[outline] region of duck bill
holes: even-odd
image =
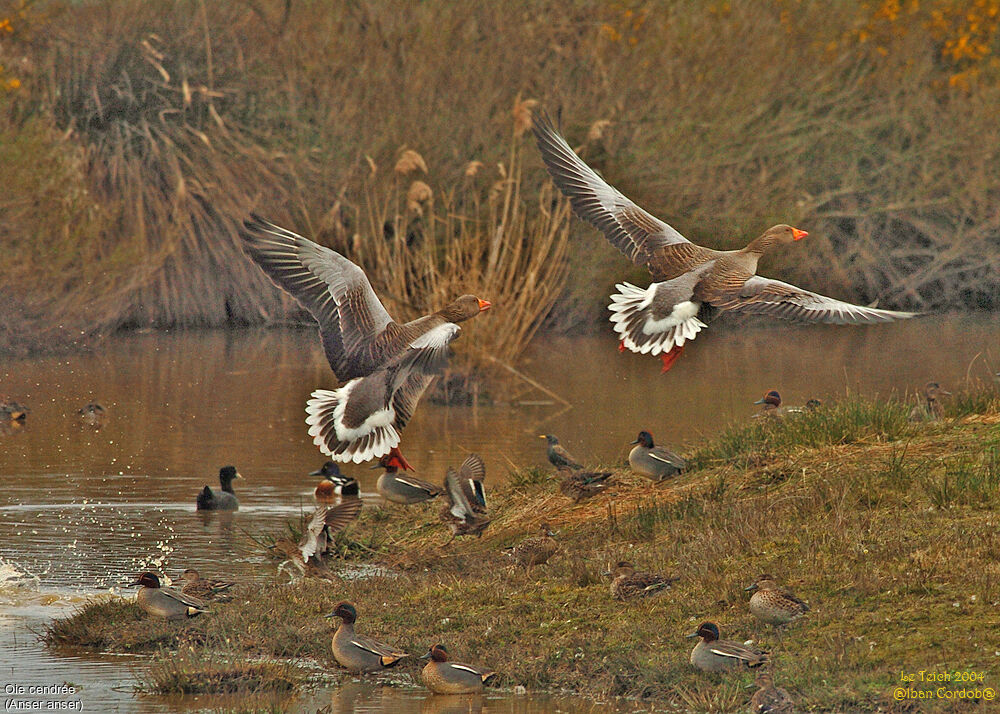
[[[751,592],[757,590],[758,587],[757,584],[752,584],[752,585],[745,587],[744,590],[745,591]]]
[[[329,619],[332,618],[337,617],[336,612],[332,612],[325,615],[324,616],[325,619]]]
[[[430,651],[429,651],[423,655],[422,655],[418,658],[422,660],[427,660],[431,659],[432,655]]]
[[[700,637],[699,633],[698,632],[694,632],[687,635],[685,637],[689,639],[694,638]]]
[[[752,403],[755,405],[761,405],[766,403],[766,398],[762,398]]]
[[[808,236],[808,232],[800,230],[796,228],[792,228],[793,238],[794,242],[800,240]]]
[[[141,582],[137,580],[137,581],[130,583],[126,586],[124,587],[132,587],[139,586],[142,584]]]
[[[490,309],[492,305],[489,301],[477,298],[478,302],[479,310],[480,312],[484,312]]]
[[[314,471],[309,473],[308,475],[313,476],[321,475],[322,473],[322,469],[318,469]]]

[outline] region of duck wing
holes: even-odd
[[[445,488],[452,505],[450,511],[455,517],[465,519],[472,518],[476,513],[485,514],[487,510],[482,480],[485,476],[485,468],[480,456],[471,453],[465,460],[457,473],[454,469],[448,468],[445,480]]]
[[[670,465],[682,471],[686,467],[686,463],[684,459],[678,455],[662,447],[656,446],[648,452],[651,458]]]
[[[710,302],[714,307],[738,313],[766,315],[801,322],[835,324],[874,324],[915,317],[919,313],[886,310],[856,305],[808,291],[787,283],[754,275],[739,286],[734,286],[711,297]]]
[[[380,361],[380,343],[399,329],[381,303],[362,269],[348,259],[332,250],[251,214],[240,233],[246,251],[274,283],[289,293],[318,321],[327,358],[337,378],[344,381],[369,374],[378,368]]]
[[[445,662],[444,665],[454,669],[471,673],[479,677],[483,683],[496,676],[496,672],[487,668],[460,662]]]
[[[693,244],[671,226],[641,208],[608,183],[578,157],[563,137],[556,130],[545,114],[533,117],[533,131],[544,162],[555,184],[569,199],[576,214],[602,232],[608,241],[636,264],[646,264],[657,279],[664,279],[683,272],[715,255],[715,251]]]
[[[329,538],[336,533],[347,527],[359,514],[363,505],[362,500],[353,498],[335,506],[320,506],[313,514],[299,544],[299,550],[304,561],[308,562],[312,556],[325,550]]]
[[[352,644],[373,654],[379,656],[382,666],[388,667],[394,664],[401,659],[409,656],[408,653],[395,649],[385,644],[368,637],[359,635],[355,635],[351,640]]]
[[[185,593],[175,588],[167,586],[162,586],[158,589],[162,594],[183,604],[190,608],[194,608],[200,611],[207,611],[207,604],[205,600]]]
[[[733,641],[719,640],[711,642],[707,645],[710,651],[718,656],[736,659],[744,662],[751,667],[759,666],[768,661],[769,653],[749,647]]]

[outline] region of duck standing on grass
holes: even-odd
[[[357,611],[353,604],[344,601],[337,604],[327,618],[338,617],[343,621],[334,634],[331,645],[334,656],[340,665],[351,672],[360,673],[377,672],[397,664],[401,659],[410,656],[406,653],[367,637],[356,634],[354,627],[357,617]]]
[[[606,490],[610,484],[608,482],[612,476],[612,472],[587,472],[579,471],[575,472],[566,467],[562,467],[557,470],[561,476],[560,491],[576,503],[591,497]]]
[[[722,312],[765,315],[803,322],[842,324],[876,323],[912,317],[914,313],[890,311],[858,306],[816,294],[786,283],[755,275],[759,259],[772,249],[785,247],[808,236],[806,232],[787,225],[775,225],[740,250],[719,251],[691,243],[672,227],[639,207],[610,185],[580,159],[545,116],[535,116],[532,126],[543,160],[556,186],[568,197],[576,214],[602,232],[607,240],[638,265],[646,265],[655,281],[645,289],[624,282],[616,286],[619,292],[611,298],[611,321],[620,338],[620,350],[661,356],[664,373],[672,366],[686,343]]]
[[[680,579],[676,576],[666,576],[644,571],[636,571],[633,565],[627,561],[619,561],[612,570],[603,574],[612,578],[610,589],[613,598],[620,601],[651,596],[666,591],[675,582]]]
[[[933,421],[938,421],[942,419],[944,415],[943,407],[939,399],[942,396],[951,396],[950,392],[942,389],[938,382],[928,382],[923,389],[923,393],[924,402],[916,405],[911,409],[908,418],[910,422]]]
[[[755,679],[755,683],[760,689],[752,696],[750,704],[750,713],[755,714],[794,714],[794,703],[787,690],[774,686],[772,673],[769,668],[765,667],[758,670]]]
[[[349,496],[356,497],[360,496],[360,489],[358,481],[352,477],[344,475],[340,472],[339,466],[334,461],[327,461],[321,468],[308,474],[312,476],[319,475],[323,477],[315,489],[314,494],[315,499],[321,503],[330,503],[337,497]]]
[[[171,587],[161,586],[158,576],[151,572],[144,572],[133,582],[127,587],[141,586],[136,596],[136,602],[144,611],[153,616],[170,620],[181,620],[207,612],[205,600],[184,593]]]
[[[777,627],[787,624],[801,617],[810,609],[809,605],[789,591],[779,587],[774,577],[768,574],[762,574],[749,586],[744,589],[753,593],[749,602],[749,608],[752,615],[762,622]]]
[[[702,637],[692,650],[690,660],[692,665],[705,672],[721,672],[743,667],[756,668],[768,662],[769,653],[734,641],[721,640],[718,626],[711,622],[703,622],[695,633],[688,635],[689,638]]]
[[[683,458],[672,452],[661,447],[655,446],[651,433],[645,430],[639,432],[636,440],[630,443],[635,446],[630,452],[628,458],[629,464],[632,470],[657,482],[680,473],[686,468],[686,463]]]
[[[485,478],[485,466],[481,458],[475,454],[470,454],[463,462],[457,472],[450,467],[447,471],[444,485],[448,503],[440,511],[440,518],[451,529],[452,537],[448,542],[461,535],[473,535],[480,536],[491,521],[488,517],[483,482]]]
[[[481,667],[464,663],[450,661],[445,645],[438,644],[431,647],[429,651],[419,659],[430,659],[421,672],[422,679],[429,690],[439,694],[473,694],[481,692],[485,684],[498,674],[494,671]]]
[[[221,488],[220,492],[213,492],[207,484],[198,495],[196,501],[196,510],[238,511],[239,504],[232,487],[233,480],[243,478],[232,465],[220,468],[219,477]]]
[[[433,499],[440,495],[442,491],[439,487],[424,480],[406,475],[404,471],[413,469],[397,448],[393,447],[388,454],[382,457],[377,465],[371,468],[383,467],[385,471],[379,477],[376,484],[376,491],[388,501],[406,505],[410,505]]]
[[[559,442],[557,437],[548,433],[547,435],[539,435],[539,438],[546,439],[548,443],[547,452],[547,457],[550,463],[558,468],[569,468],[575,470],[580,470],[584,467],[579,464]]]
[[[240,234],[246,251],[274,283],[292,295],[318,321],[326,356],[335,375],[344,384],[335,390],[315,389],[306,405],[308,432],[322,452],[336,461],[358,463],[383,456],[400,443],[400,435],[427,386],[447,363],[448,346],[460,331],[459,323],[472,318],[492,307],[488,301],[466,294],[434,313],[403,324],[396,323],[381,304],[363,270],[342,255],[251,214]]]
[[[207,601],[228,599],[228,590],[234,586],[233,582],[203,578],[196,569],[190,568],[184,570],[181,576],[183,583],[181,590],[183,594]]]
[[[543,521],[539,526],[539,535],[527,537],[515,545],[504,549],[504,554],[509,557],[517,564],[528,568],[545,563],[559,550],[559,546],[555,538],[555,534],[550,528],[547,522]]]

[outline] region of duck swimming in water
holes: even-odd
[[[196,501],[196,510],[238,511],[239,503],[233,490],[232,485],[233,480],[242,478],[234,466],[226,466],[220,469],[219,476],[221,490],[215,493],[207,484],[198,495]]]

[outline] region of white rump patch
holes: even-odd
[[[456,324],[448,322],[433,328],[418,337],[411,342],[409,346],[415,349],[421,349],[426,348],[435,349],[442,349],[448,345],[454,338],[461,328]]]
[[[628,283],[616,284],[619,292],[611,296],[612,304],[607,308],[613,313],[610,318],[614,329],[620,336],[625,347],[636,353],[656,355],[684,345],[686,341],[693,340],[699,331],[706,326],[697,316],[700,305],[688,299],[674,305],[670,314],[660,319],[655,319],[647,312],[655,296],[659,283],[653,283],[645,290]],[[648,339],[636,340],[637,332]]]
[[[360,463],[385,455],[400,442],[400,437],[393,424],[396,416],[391,404],[370,414],[360,426],[350,429],[343,423],[344,415],[351,391],[362,378],[358,378],[335,390],[315,390],[306,405],[308,434],[313,437],[313,442],[322,452],[336,461]]]

